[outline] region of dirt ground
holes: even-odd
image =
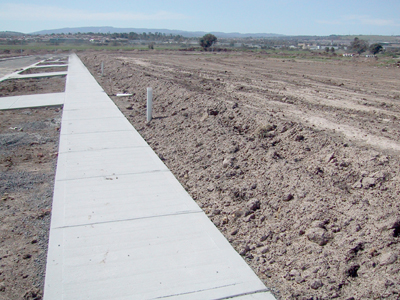
[[[54,72],[60,72],[67,71],[67,66],[63,67],[55,67],[37,68],[30,68],[18,74],[24,75],[27,74],[36,74]]]
[[[81,53],[80,57],[109,95],[120,93],[134,93],[132,97],[112,97],[122,111],[229,241],[279,299],[400,299],[400,178],[399,174],[400,134],[400,69],[381,67],[380,61],[362,59],[330,62],[270,58],[266,55],[241,53],[225,54],[198,54],[179,52],[145,52]],[[152,87],[154,96],[154,117],[150,124],[145,123],[145,102],[146,87]],[[102,60],[105,66],[105,77],[100,74]]]
[[[62,65],[67,63],[65,61],[61,61],[53,62],[55,61],[48,62],[50,61],[45,61],[43,62],[38,64],[37,66],[45,66],[58,65]]]
[[[55,76],[53,77],[32,78],[20,79],[11,79],[0,82],[0,97],[12,96],[37,94],[52,93],[65,92],[65,86],[66,76]]]
[[[26,109],[0,111],[0,227],[0,299],[8,300],[13,299],[26,299],[38,300],[42,298],[47,252],[51,210],[61,117],[62,108],[50,108]]]
[[[57,157],[62,108],[57,106],[49,108],[23,109],[0,111],[0,269],[0,299],[5,300],[13,299],[42,300],[47,253],[51,211],[55,172]],[[12,96],[38,93],[63,92],[65,88],[65,75],[64,77],[16,80],[0,82],[0,96]],[[46,56],[31,57],[0,62],[0,72],[5,75],[19,68],[24,67],[46,58]]]

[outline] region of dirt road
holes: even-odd
[[[210,218],[259,276],[281,299],[398,299],[400,292],[400,186],[399,163],[400,69],[381,67],[379,61],[344,61],[330,62],[269,58],[265,55],[240,53],[228,54],[197,54],[191,52],[145,52],[87,53],[79,55],[109,95],[133,93],[131,97],[112,97],[118,106]],[[145,123],[145,93],[148,85],[154,88],[154,118],[149,125]],[[101,61],[105,62],[105,77],[100,77]]]

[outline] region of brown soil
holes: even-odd
[[[64,66],[66,67],[58,67],[34,68],[30,68],[18,74],[24,75],[27,74],[37,74],[55,72],[64,72],[68,70],[68,67]]]
[[[8,111],[0,111],[0,220],[1,227],[0,234],[0,299],[42,299],[50,220],[52,200],[61,116],[61,108],[43,108],[41,109],[24,109]]]
[[[37,64],[37,66],[46,66],[57,65],[61,65],[66,64],[68,63],[64,61],[50,62],[45,62],[47,61]]]
[[[273,59],[253,54],[203,54],[143,52],[106,54],[81,53],[81,58],[108,94],[133,93],[132,97],[112,97],[118,106],[224,235],[279,299],[400,299],[400,178],[399,174],[400,98],[400,74],[398,68],[388,69],[379,67],[378,62],[354,61],[325,62]],[[154,89],[154,120],[145,125],[145,93],[148,86]],[[100,76],[100,61],[105,62],[105,77]]]
[[[30,78],[26,79],[13,79],[7,80],[0,82],[0,97],[22,95],[39,94],[50,93],[65,92],[65,86],[66,76],[55,76],[53,77]]]

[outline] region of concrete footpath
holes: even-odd
[[[227,299],[275,299],[269,291],[188,194],[97,83],[76,55],[71,55],[69,62],[54,194],[44,296],[45,300],[62,299]]]
[[[48,106],[59,106],[64,104],[65,93],[49,93],[47,94],[23,95],[19,96],[1,97],[0,100],[0,110],[16,109],[23,108],[39,107]]]

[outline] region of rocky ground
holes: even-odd
[[[330,62],[288,59],[274,59],[262,54],[194,54],[190,53],[145,51],[125,53],[81,53],[80,57],[109,95],[120,93],[134,93],[131,97],[112,97],[122,111],[219,229],[265,283],[281,299],[400,299],[400,187],[399,166],[400,70],[395,67],[383,67],[380,61],[362,59]],[[145,100],[146,86],[154,89],[154,118],[149,124],[145,123]],[[105,76],[101,76],[101,62],[105,63]]]
[[[41,108],[39,109],[27,109],[0,111],[0,227],[0,299],[34,299],[38,300],[42,298],[47,252],[48,239],[55,172],[58,149],[59,132],[61,117],[61,108]]]

